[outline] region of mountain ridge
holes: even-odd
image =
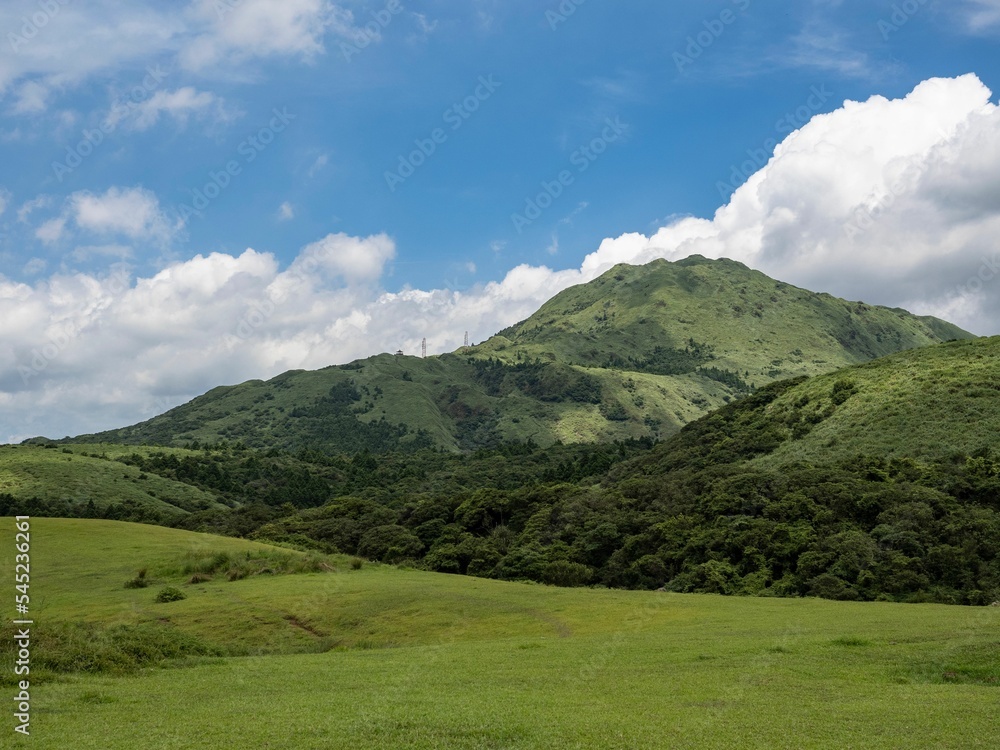
[[[677,262],[658,260],[644,266],[617,265],[591,282],[566,289],[547,301],[537,312],[478,345],[426,358],[384,354],[315,371],[291,370],[272,379],[218,387],[158,417],[125,428],[69,439],[76,442],[146,442],[179,446],[196,442],[240,441],[257,448],[386,451],[434,446],[450,450],[473,450],[509,442],[604,442],[671,435],[688,423],[766,383],[801,375],[814,375],[900,351],[973,335],[938,319],[815,293],[772,279],[737,262],[693,257]]]

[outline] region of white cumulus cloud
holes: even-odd
[[[370,282],[379,278],[386,264],[395,257],[395,246],[391,239],[384,235],[363,240],[339,233],[329,235],[321,240],[306,246],[293,266],[293,270],[311,268],[316,272],[320,272],[352,282]]]
[[[678,259],[693,254],[732,258],[791,283],[844,296],[931,313],[949,312],[953,321],[979,333],[1000,332],[1000,269],[989,271],[998,263],[996,237],[1000,227],[1000,112],[990,100],[991,93],[974,74],[957,78],[927,80],[906,97],[895,101],[875,96],[865,102],[847,102],[837,111],[816,117],[777,147],[773,158],[733,194],[729,204],[720,208],[712,219],[685,218],[668,225],[650,237],[631,235],[607,241],[583,265],[601,268],[614,261],[642,262],[656,258]]]
[[[131,240],[164,244],[178,231],[179,227],[171,222],[161,208],[158,198],[152,191],[139,187],[112,187],[100,195],[86,190],[75,192],[67,198],[61,214],[45,221],[35,230],[35,236],[47,244],[62,241],[69,231],[67,227],[71,225],[88,233],[104,237],[121,236]],[[34,209],[51,205],[47,198],[27,202],[18,213],[25,221]]]

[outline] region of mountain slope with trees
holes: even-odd
[[[546,446],[555,443],[596,443],[673,435],[680,427],[770,382],[795,376],[817,374],[900,351],[973,336],[944,321],[810,292],[771,279],[736,262],[694,257],[674,263],[659,260],[641,267],[619,265],[592,282],[563,291],[527,320],[478,345],[431,358],[383,355],[316,371],[290,371],[270,380],[218,388],[149,421],[126,428],[77,438],[76,442],[147,443],[182,446],[230,441],[262,449],[388,452],[437,447],[452,451],[470,451],[516,441]]]
[[[388,454],[260,451],[236,443],[192,450],[150,447],[69,445],[63,449],[108,463],[107,475],[126,471],[185,485],[219,500],[215,506],[160,521],[188,529],[235,535],[448,572],[508,580],[713,593],[981,604],[1000,601],[1000,337],[928,346],[815,377],[799,377],[768,385],[688,425],[669,439],[552,446],[513,443],[463,454],[428,448]],[[64,451],[24,447],[58,461]],[[30,501],[7,502],[7,513],[22,512]]]

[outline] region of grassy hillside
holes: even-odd
[[[206,653],[237,653],[310,650],[314,638],[308,631],[284,618],[286,614],[308,619],[301,589],[287,582],[298,576],[279,575],[287,561],[298,561],[303,568],[316,568],[321,572],[301,575],[301,580],[321,578],[340,561],[332,558],[324,565],[305,565],[309,555],[249,541],[203,535],[162,527],[102,520],[33,518],[31,524],[33,614],[43,630],[52,625],[53,652],[68,647],[63,638],[75,649],[75,639],[55,629],[58,625],[87,623],[110,641],[109,627],[166,629],[194,639]],[[189,598],[166,605],[155,602],[157,594],[169,585],[183,588]],[[248,594],[248,589],[260,589],[262,579],[250,574],[259,571],[267,578],[267,597]],[[140,577],[138,572],[144,571],[142,587],[128,588],[124,584]],[[56,654],[40,654],[41,666],[54,659]],[[206,579],[199,584],[189,583],[197,573]],[[228,578],[249,574],[235,585]],[[285,612],[283,606],[291,601],[299,603]],[[13,565],[12,554],[3,557]],[[4,524],[11,527],[12,519],[6,518]]]
[[[187,404],[141,424],[96,435],[81,436],[77,441],[181,445],[235,441],[262,448],[384,452],[434,446],[452,450],[471,450],[516,440],[546,445],[671,435],[688,423],[762,385],[791,376],[822,373],[884,355],[952,339],[970,338],[970,334],[940,320],[817,294],[775,281],[736,262],[695,257],[675,263],[658,261],[642,267],[618,266],[593,282],[563,291],[527,320],[474,347],[426,359],[388,354],[314,372],[292,371],[271,380],[217,388]]]
[[[231,448],[191,451],[147,449],[117,458],[148,476],[189,483],[238,507],[238,511],[199,511],[175,521],[184,528],[256,537],[390,562],[406,561],[435,571],[506,580],[529,580],[573,586],[597,583],[616,588],[668,588],[675,591],[972,604],[1000,601],[1000,447],[996,438],[1000,414],[1000,337],[924,347],[825,375],[773,383],[693,423],[662,443],[540,448],[517,444],[464,456],[433,451],[330,457],[317,452],[294,455]],[[105,449],[74,445],[71,449],[95,454]]]
[[[643,266],[619,265],[591,283],[573,287],[555,296],[529,319],[506,330],[477,348],[477,352],[509,360],[541,358],[577,365],[672,374],[678,371],[697,373],[711,367],[729,371],[757,385],[791,377],[829,371],[901,351],[948,340],[970,338],[969,333],[936,318],[913,316],[905,311],[852,302],[790,286],[731,260],[711,260],[695,256],[676,262],[657,260]]]
[[[974,454],[999,448],[1000,438],[1000,337],[956,342],[896,355],[812,379],[787,390],[768,408],[771,422],[788,428],[788,440],[761,462],[773,465],[798,460],[812,461],[845,459],[857,454],[891,457],[939,458],[957,454]]]
[[[693,423],[659,445],[563,446],[547,449],[521,445],[463,456],[432,451],[331,457],[316,452],[292,456],[235,449],[186,451],[183,462],[153,448],[120,458],[147,475],[185,481],[242,508],[235,512],[202,511],[176,521],[185,528],[269,539],[390,562],[406,560],[431,570],[505,580],[529,580],[573,586],[597,583],[616,588],[668,588],[674,591],[978,604],[1000,600],[1000,448],[996,437],[1000,414],[1000,337],[926,347],[832,373],[771,384]]]
[[[697,748],[992,747],[1000,659],[995,636],[1000,609],[737,598],[531,586],[367,565],[356,571],[336,557],[326,561],[335,569],[295,575],[257,575],[230,582],[223,574],[193,585],[178,564],[217,556],[292,555],[247,542],[109,521],[32,520],[32,591],[37,595],[34,664],[68,644],[54,637],[71,623],[89,622],[103,647],[126,627],[146,628],[130,646],[132,653],[149,653],[153,642],[185,645],[163,667],[132,676],[88,674],[83,661],[70,666],[76,673],[33,683],[32,747],[133,749],[138,731],[146,748],[288,747],[304,748],[570,748],[574,747]],[[122,587],[144,565],[157,584],[143,590]],[[170,584],[188,594],[182,601],[156,604],[155,593]],[[10,569],[13,551],[4,548],[0,560]],[[4,519],[0,533],[12,537],[12,521]],[[219,659],[226,651],[257,655]],[[3,637],[5,662],[11,639]]]
[[[691,425],[649,453],[614,468],[603,492],[638,499],[645,515],[626,514],[637,531],[608,559],[628,568],[633,581],[666,581],[673,590],[739,593],[813,594],[833,598],[892,598],[985,604],[1000,598],[1000,391],[1000,338],[946,344],[897,355],[814,378],[776,383]]]
[[[87,454],[78,447],[46,448],[40,445],[0,446],[0,495],[9,495],[20,500],[35,498],[49,503],[63,505],[66,515],[77,515],[92,503],[94,508],[104,510],[114,503],[131,512],[144,512],[161,517],[175,517],[189,512],[223,508],[214,495],[187,484],[172,481],[153,474],[147,474],[135,468]],[[106,455],[106,448],[101,448],[101,454]]]
[[[655,447],[623,446],[591,455],[567,456],[539,450],[516,456],[485,455],[474,459],[502,474],[516,464],[520,481],[506,484],[482,480],[448,483],[439,475],[406,472],[407,460],[396,458],[386,475],[372,474],[373,485],[356,485],[320,507],[259,521],[255,533],[274,539],[309,539],[342,551],[388,561],[410,559],[434,570],[510,580],[527,579],[570,586],[597,583],[620,588],[668,588],[675,591],[984,604],[1000,600],[1000,446],[996,435],[1000,414],[1000,337],[928,347],[810,379],[801,378],[772,384],[695,422]],[[414,457],[410,469],[424,466]],[[397,484],[391,477],[413,477]]]

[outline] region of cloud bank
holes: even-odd
[[[925,81],[903,99],[871,98],[816,117],[777,146],[772,159],[750,177],[710,219],[690,217],[674,221],[651,236],[632,234],[606,240],[574,270],[521,264],[500,280],[464,291],[407,289],[390,294],[379,284],[397,253],[390,236],[352,237],[335,233],[303,247],[294,263],[283,269],[272,255],[249,249],[236,256],[216,252],[171,264],[150,278],[133,278],[127,266],[116,266],[102,276],[57,274],[30,285],[0,278],[0,442],[41,434],[57,437],[119,426],[153,416],[216,385],[272,376],[288,369],[320,367],[399,348],[415,353],[426,335],[431,353],[454,350],[468,329],[474,342],[526,317],[561,289],[591,280],[618,263],[642,264],[661,257],[673,261],[693,254],[736,259],[777,278],[818,291],[942,316],[979,334],[1000,334],[1000,116],[988,90],[975,75]],[[103,195],[78,193],[68,199],[57,227],[41,225],[58,238],[73,230],[105,241],[162,242],[173,230],[163,222],[156,197],[141,188],[113,188]]]

